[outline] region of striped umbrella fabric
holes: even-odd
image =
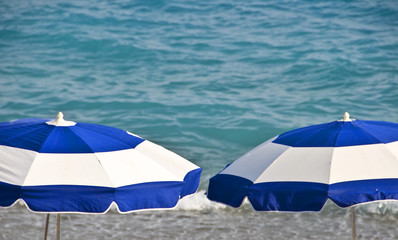
[[[195,192],[198,188],[201,168],[172,152],[158,145],[126,131],[111,127],[101,125],[64,121],[61,112],[56,120],[40,119],[24,119],[0,123],[0,207],[9,207],[19,200],[23,201],[30,210],[35,212],[80,213],[104,213],[114,204],[120,213],[125,213],[141,209],[170,208],[174,207],[180,198]]]
[[[287,132],[265,142],[247,153],[232,163],[219,173],[210,179],[207,198],[238,208],[246,196],[256,211],[317,211],[321,210],[328,198],[341,207],[345,207],[377,200],[398,199],[398,123],[375,121],[365,121],[350,119],[347,112],[342,120],[302,128]]]

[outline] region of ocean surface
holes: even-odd
[[[292,129],[341,119],[346,110],[355,119],[398,122],[398,1],[348,1],[275,1],[228,1],[224,0],[184,1],[136,1],[17,0],[13,1],[0,1],[0,122],[23,118],[55,118],[59,111],[63,112],[66,120],[108,125],[130,131],[175,152],[203,168],[198,194],[182,199],[176,209],[164,211],[144,211],[123,215],[111,211],[103,215],[63,215],[61,222],[61,239],[326,239],[351,239],[350,211],[328,203],[321,212],[289,213],[267,212],[254,212],[248,203],[236,209],[208,201],[205,196],[209,178],[246,152],[270,138]],[[356,207],[358,239],[398,239],[398,202],[377,202]],[[42,239],[46,215],[31,213],[21,205],[6,209],[0,209],[0,239]],[[51,218],[49,240],[55,236],[55,218]]]

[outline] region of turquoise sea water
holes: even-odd
[[[231,209],[208,202],[203,196],[209,178],[235,159],[269,138],[295,128],[342,119],[343,112],[348,111],[354,119],[398,122],[398,1],[222,1],[19,1],[0,1],[0,122],[29,117],[54,118],[59,111],[63,112],[66,120],[103,124],[124,129],[164,146],[202,167],[203,171],[199,194],[185,201],[179,210],[121,215],[111,213],[100,216],[65,216],[64,239],[83,239],[85,235],[94,239],[351,239],[348,211],[329,205],[320,213],[287,214],[283,213],[255,213],[246,205],[241,209]],[[360,206],[358,232],[361,239],[398,239],[398,205],[393,203]],[[0,210],[1,239],[41,239],[44,215],[28,213],[24,208]]]

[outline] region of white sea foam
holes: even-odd
[[[374,215],[389,216],[393,218],[398,219],[398,201],[394,200],[383,200],[385,201],[370,202],[365,204],[359,205],[356,208],[358,213],[364,215]]]
[[[187,196],[180,200],[175,209],[178,210],[182,210],[189,211],[193,210],[197,211],[208,210],[212,210],[225,209],[227,206],[223,204],[218,203],[211,201],[207,198],[204,190],[200,190],[194,194]]]

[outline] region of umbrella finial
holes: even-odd
[[[348,112],[345,112],[343,116],[343,120],[345,121],[349,121],[351,119],[349,118],[350,116]],[[60,113],[62,114],[61,111]]]
[[[356,120],[351,118],[350,119],[350,114],[347,112],[345,112],[343,116],[343,119],[339,120],[342,121],[347,122]]]
[[[57,122],[62,121],[64,121],[63,117],[64,117],[63,113],[61,112],[60,111],[57,115],[57,119],[56,120]]]
[[[76,125],[76,123],[71,121],[65,121],[63,117],[64,117],[64,114],[61,112],[60,111],[57,115],[57,119],[55,120],[50,121],[46,122],[46,123],[50,125],[61,126],[72,126]]]

